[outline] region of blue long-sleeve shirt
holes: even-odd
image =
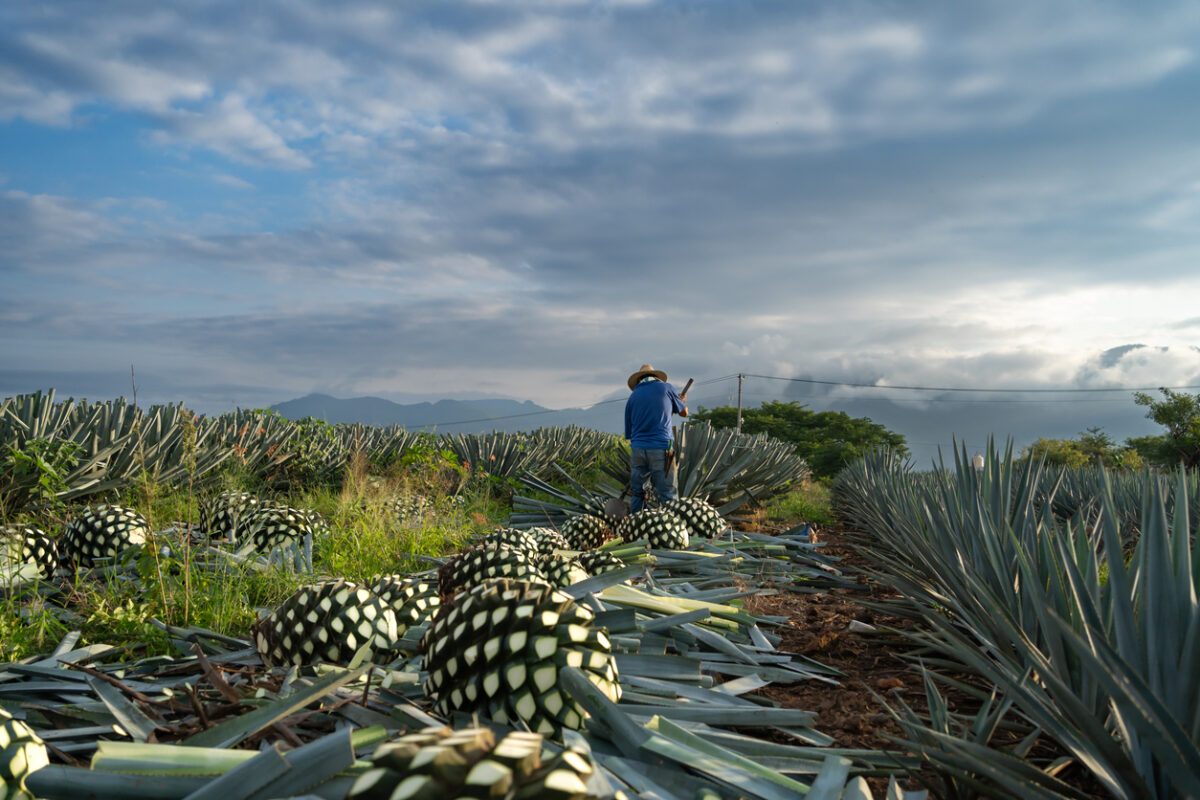
[[[686,405],[670,383],[656,380],[644,380],[635,386],[625,406],[625,438],[629,440],[631,448],[654,449],[668,449],[672,438],[671,415],[684,412]]]

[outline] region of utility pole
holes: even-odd
[[[742,422],[742,387],[744,378],[744,374],[738,373],[738,390],[737,409],[736,432],[740,435]]]

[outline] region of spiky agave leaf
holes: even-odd
[[[568,666],[578,667],[599,690],[616,703],[620,695],[616,663],[605,629],[595,626],[595,613],[562,592],[547,586],[495,579],[458,594],[442,616],[434,620],[421,643],[427,677],[424,683],[425,693],[435,701],[435,709],[444,715],[456,711],[482,713],[501,723],[523,722],[532,730],[550,735],[583,726],[585,710],[558,688],[558,671]]]
[[[552,585],[559,588],[563,588],[586,579],[591,576],[576,557],[557,554],[547,554],[540,557],[540,568]]]
[[[258,499],[249,492],[231,490],[223,492],[201,503],[200,508],[200,530],[210,537],[237,539],[246,529],[253,509],[260,504]]]
[[[689,543],[688,527],[681,518],[672,512],[665,509],[644,509],[623,519],[618,527],[617,533],[625,542],[632,542],[645,537],[651,549],[685,549]]]
[[[549,585],[549,580],[541,570],[537,555],[520,549],[497,544],[483,544],[473,546],[455,557],[440,568],[438,572],[439,593],[445,598],[463,589],[467,589],[491,578],[504,578],[545,584]]]
[[[440,603],[436,581],[428,580],[418,577],[393,574],[374,577],[368,588],[394,610],[397,622],[397,632],[400,637],[411,627],[426,624],[438,610]]]
[[[555,798],[561,800],[585,800],[588,796],[585,782],[595,769],[586,753],[568,749],[542,762],[542,735],[522,732],[509,733],[497,742],[491,729],[478,727],[458,730],[432,727],[401,736],[397,740],[380,745],[371,757],[371,768],[362,774],[349,791],[348,800],[406,800],[464,798]]]
[[[87,508],[69,523],[60,542],[60,554],[74,560],[76,564],[85,568],[94,566],[97,560],[114,557],[130,549],[144,544],[150,532],[148,523],[141,514],[130,508],[105,504]]]
[[[667,501],[662,507],[678,516],[687,524],[690,536],[709,539],[715,538],[730,528],[717,509],[704,500],[697,497],[682,497]]]
[[[53,576],[59,565],[58,544],[39,529],[27,526],[7,526],[0,529],[0,564],[8,564],[31,563],[36,565],[40,576],[47,579]]]
[[[25,779],[35,771],[49,765],[49,761],[45,744],[25,722],[16,719],[0,707],[0,778],[3,790],[0,797],[16,800],[32,800],[33,796],[25,787]]]
[[[395,611],[366,587],[339,579],[323,583],[302,587],[271,613],[254,624],[253,631],[256,648],[267,665],[304,665],[322,661],[345,664],[365,645],[377,654],[392,650],[398,637]]]
[[[560,531],[570,548],[574,550],[588,550],[596,548],[603,544],[612,535],[613,527],[604,517],[590,514],[572,516],[561,526]]]

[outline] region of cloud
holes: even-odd
[[[246,105],[246,98],[237,94],[227,94],[217,103],[199,111],[185,110],[174,111],[164,119],[164,128],[156,132],[153,138],[156,143],[167,144],[182,142],[206,146],[235,160],[253,164],[264,164],[284,169],[302,169],[312,166],[310,159],[290,146],[279,132]]]
[[[533,10],[502,3],[214,3],[189,12],[128,0],[91,14],[82,3],[14,4],[0,40],[0,119],[66,126],[105,161],[119,138],[121,159],[57,168],[51,150],[0,194],[1,337],[38,336],[4,363],[12,370],[44,357],[56,366],[137,361],[199,391],[225,385],[282,393],[325,387],[401,392],[413,387],[478,388],[570,404],[604,393],[645,360],[700,378],[744,372],[892,384],[1025,386],[1186,380],[1193,366],[1184,346],[1200,285],[1196,277],[1194,117],[1178,91],[1193,84],[1198,13],[1182,3],[1157,11],[1089,4],[990,3],[949,11],[933,5],[545,3]],[[858,402],[872,390],[828,392]],[[162,205],[134,207],[147,191]]]

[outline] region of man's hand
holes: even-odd
[[[687,401],[687,397],[686,393],[681,395],[680,394],[680,399],[685,402]]]

